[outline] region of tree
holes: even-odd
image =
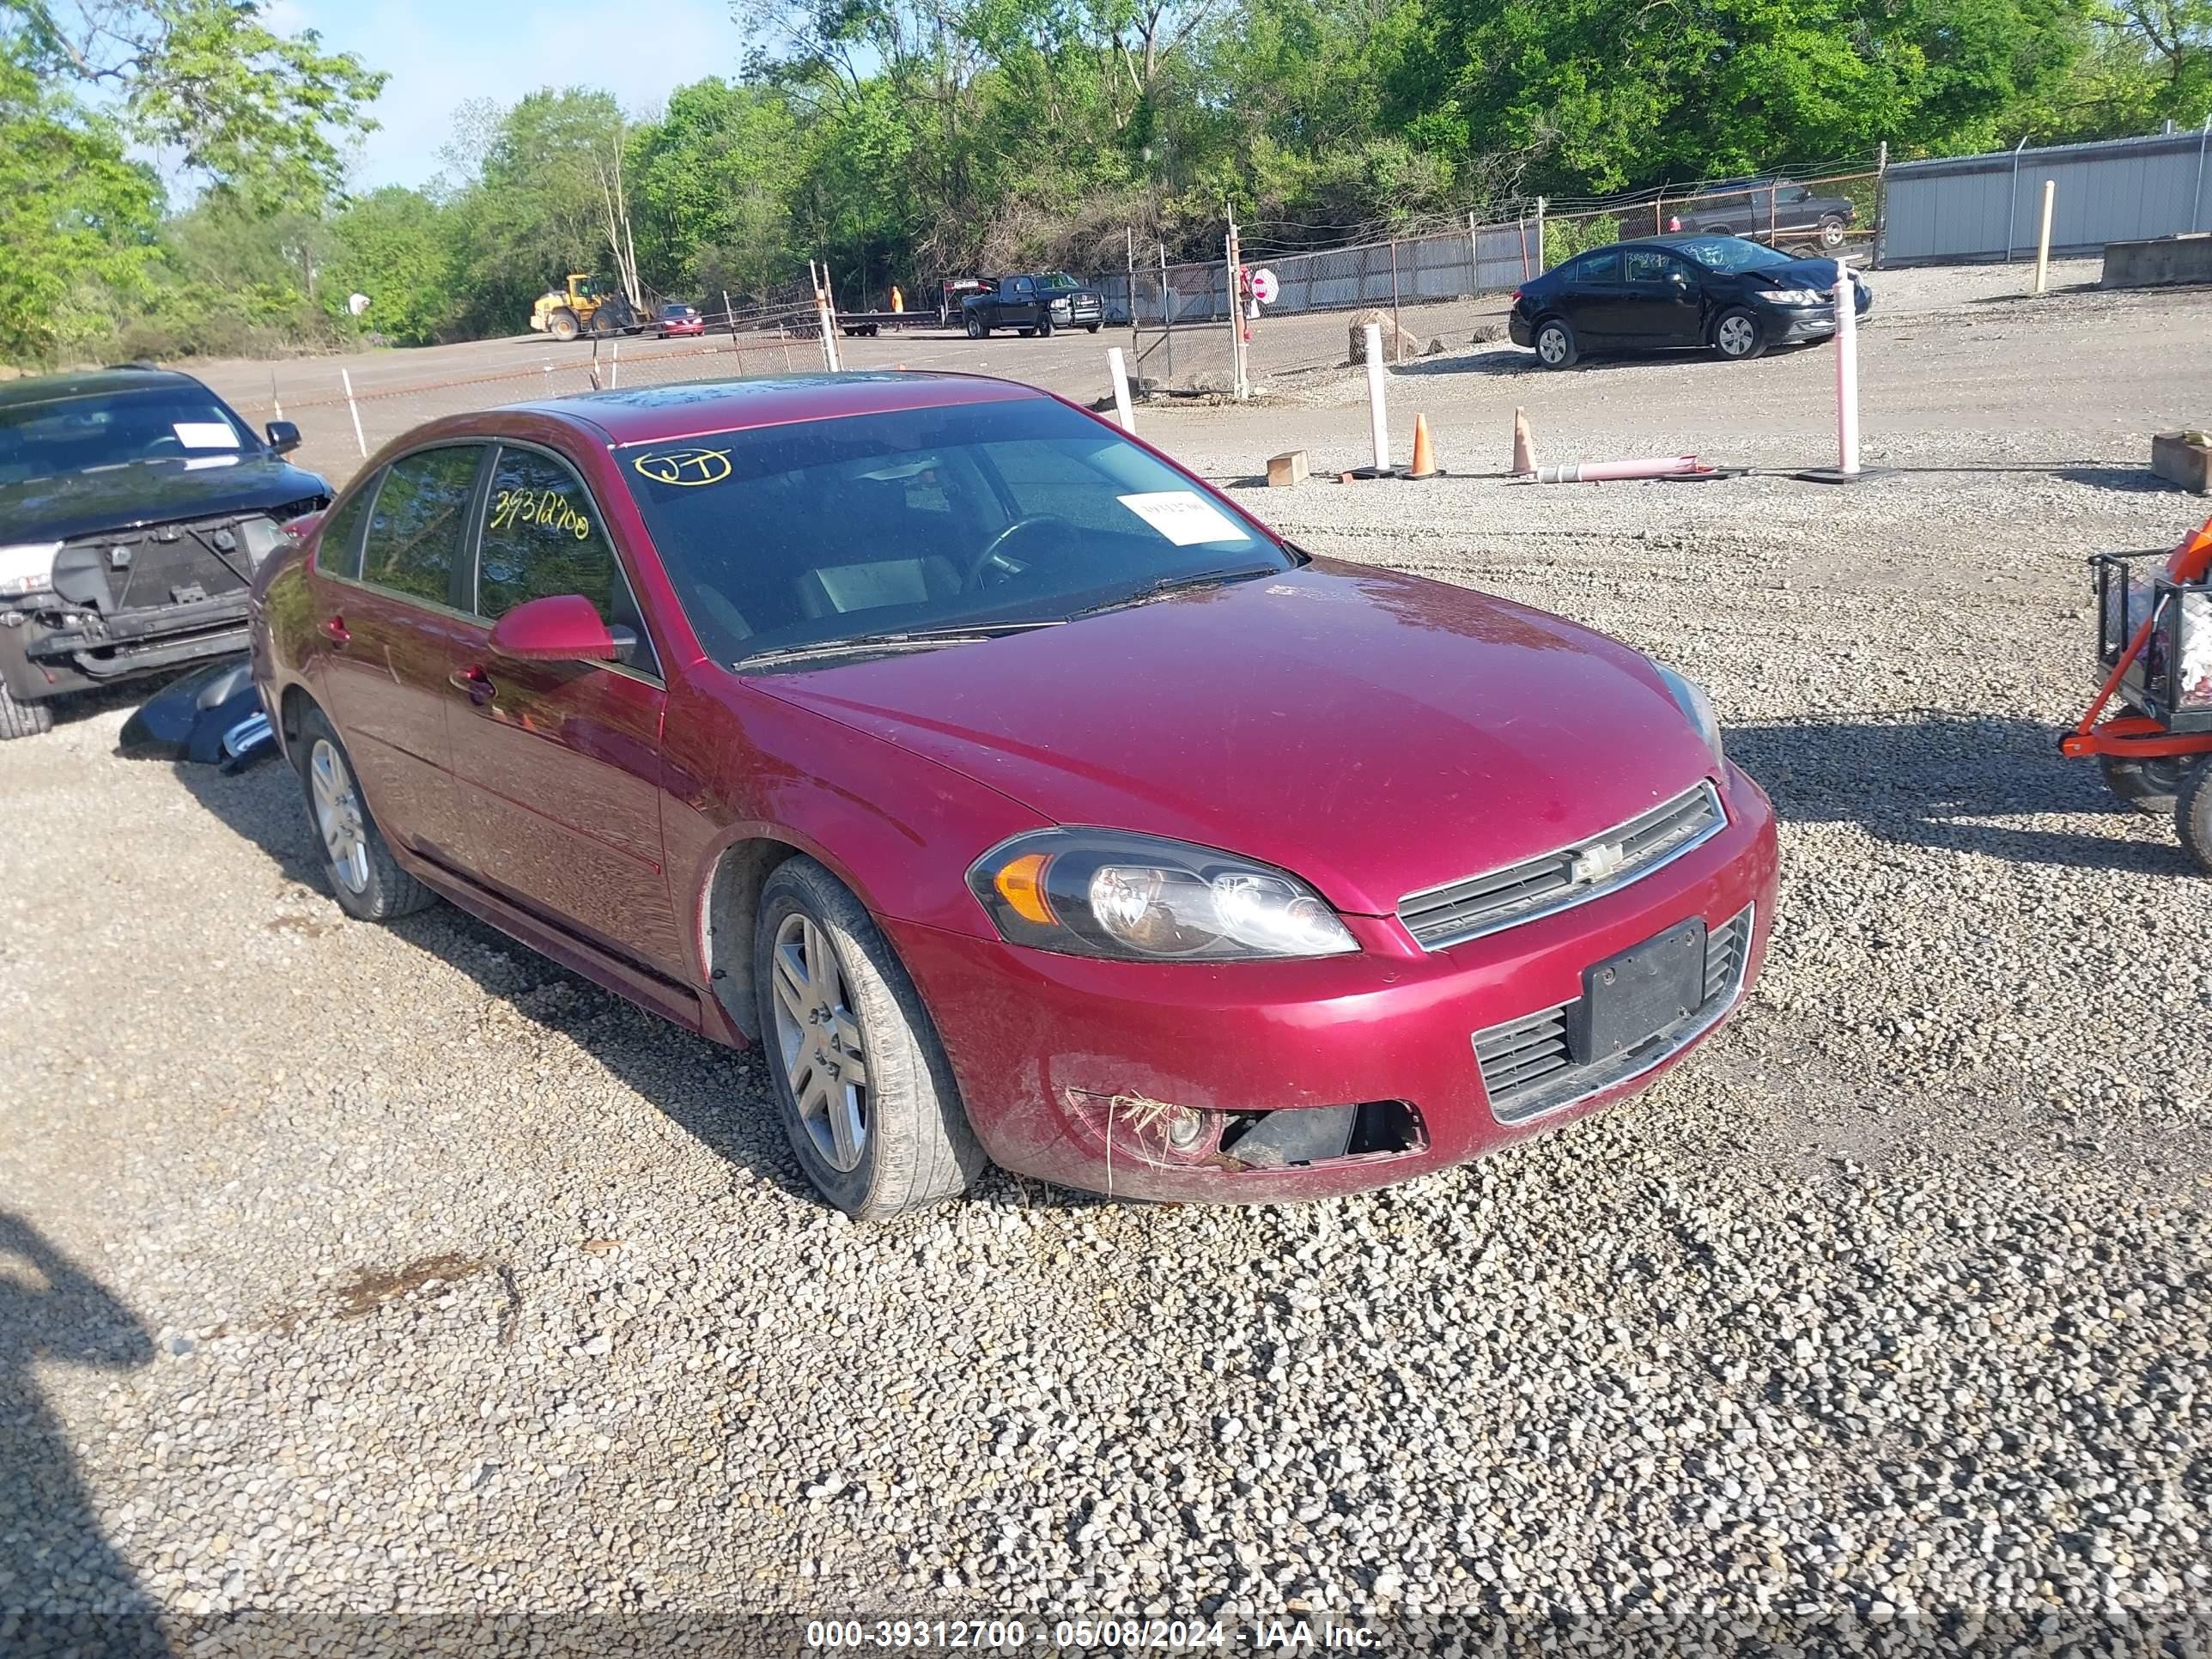
[[[347,301],[355,291],[368,295],[371,306],[362,321],[383,337],[403,344],[427,344],[439,338],[455,320],[451,240],[441,209],[422,192],[389,185],[349,204],[331,225],[332,246],[322,292],[322,308],[342,328],[354,325]]]

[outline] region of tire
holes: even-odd
[[[1729,226],[1719,225],[1698,234],[1717,235],[1732,235],[1736,234]]]
[[[1723,313],[1714,324],[1711,339],[1714,349],[1727,361],[1745,362],[1760,357],[1768,347],[1765,331],[1755,314],[1739,306]]]
[[[46,733],[51,731],[53,721],[52,707],[49,701],[19,702],[3,684],[0,684],[0,742]]]
[[[988,1163],[968,1123],[943,1047],[911,981],[866,908],[820,864],[796,855],[776,867],[761,894],[753,947],[754,978],[764,1060],[788,1139],[807,1177],[829,1202],[859,1219],[884,1219],[959,1195],[979,1176]],[[839,1075],[859,1059],[866,1081],[854,1085]],[[814,1017],[824,1007],[836,1011],[827,1021]]]
[[[1041,318],[1036,329],[1036,334],[1038,337],[1048,338],[1054,334],[1055,325],[1048,310]]]
[[[564,307],[556,309],[550,313],[548,319],[548,331],[553,339],[564,343],[573,342],[578,336],[580,330],[578,320],[573,311]]]
[[[363,798],[352,764],[343,743],[319,709],[310,708],[303,716],[295,750],[311,830],[323,848],[323,872],[341,908],[359,920],[384,921],[421,910],[434,902],[437,895],[398,866]]]
[[[1825,248],[1832,249],[1841,246],[1845,240],[1846,228],[1842,217],[1832,214],[1825,216],[1818,222],[1819,239],[1820,246]]]
[[[1095,335],[1100,331],[1101,324],[1093,323],[1085,325],[1086,333]]]
[[[1533,345],[1540,365],[1548,369],[1564,369],[1573,366],[1579,359],[1579,342],[1571,326],[1560,318],[1547,318],[1539,324],[1533,337]]]
[[[1033,326],[1018,327],[1017,331],[1019,337],[1024,338],[1034,337],[1038,331]]]
[[[970,310],[964,316],[964,325],[967,338],[980,340],[988,337],[990,331],[989,326],[976,312]]]
[[[2191,768],[2182,781],[2174,808],[2175,826],[2183,848],[2203,873],[2212,874],[2212,763],[2199,763]]]
[[[2176,758],[2131,761],[2107,754],[2098,756],[2106,786],[2120,802],[2147,816],[2162,817],[2175,811],[2181,789],[2191,769],[2185,760]]]

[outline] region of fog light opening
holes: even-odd
[[[1170,1111],[1164,1121],[1164,1137],[1169,1146],[1176,1152],[1186,1154],[1195,1151],[1206,1141],[1206,1126],[1204,1114],[1188,1107],[1176,1107]]]

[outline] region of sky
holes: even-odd
[[[271,0],[263,15],[279,33],[314,27],[328,46],[353,52],[390,77],[373,112],[380,125],[362,144],[349,183],[358,191],[388,185],[422,185],[438,172],[456,106],[480,96],[507,105],[542,87],[587,86],[606,89],[630,111],[656,110],[673,88],[714,74],[734,74],[741,54],[741,40],[726,0],[651,0],[646,4],[605,3],[605,0]]]

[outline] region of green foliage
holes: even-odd
[[[1585,251],[1620,240],[1623,234],[1620,220],[1611,214],[1595,214],[1551,218],[1546,222],[1542,252],[1544,270],[1553,269]]]
[[[882,306],[895,283],[919,306],[940,275],[1027,267],[1115,270],[1127,256],[1215,258],[1231,211],[1261,256],[1382,236],[1480,205],[1544,193],[1559,200],[1870,155],[1885,140],[1897,157],[2194,126],[2212,109],[2212,0],[735,0],[744,69],[678,88],[655,119],[634,120],[606,93],[573,86],[463,108],[440,180],[347,199],[338,164],[383,76],[307,34],[278,35],[253,0],[0,0],[0,353],[21,361],[110,349],[239,351],[513,333],[568,271],[713,307],[791,295],[810,256],[827,260],[843,304]],[[1552,262],[1642,224],[1605,213],[1550,219]],[[131,146],[174,162],[187,186],[173,212]],[[356,290],[372,301],[357,320],[344,302]]]

